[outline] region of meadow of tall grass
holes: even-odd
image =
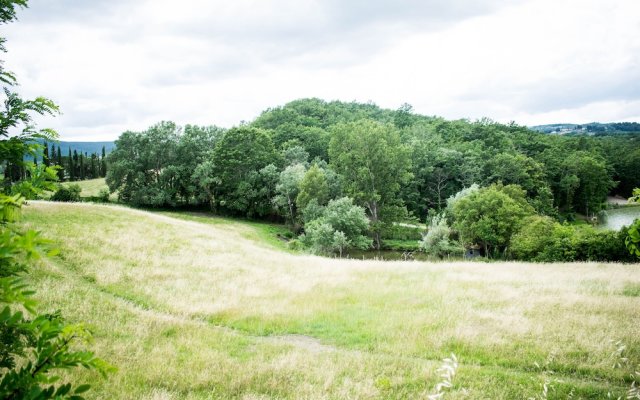
[[[61,310],[72,322],[83,321],[95,332],[94,351],[119,369],[106,380],[82,371],[68,378],[95,380],[93,398],[108,399],[310,399],[427,398],[442,379],[441,360],[453,353],[457,356],[455,378],[444,397],[476,399],[525,399],[541,395],[544,383],[553,378],[547,397],[595,399],[624,396],[631,382],[629,370],[640,362],[640,265],[586,263],[552,264],[455,262],[450,263],[390,262],[330,259],[282,252],[255,224],[183,214],[151,213],[110,205],[33,202],[25,209],[24,224],[53,240],[60,254],[34,269],[31,277],[44,308]],[[625,366],[612,368],[612,340],[624,343]]]

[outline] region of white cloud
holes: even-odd
[[[160,120],[229,126],[255,118],[261,110],[302,97],[366,101],[393,108],[408,101],[418,112],[450,118],[477,118],[485,116],[504,122],[513,120],[523,124],[628,120],[637,119],[640,96],[640,7],[635,0],[602,1],[598,0],[448,1],[269,1],[192,1],[177,3],[163,0],[137,2],[113,1],[31,0],[31,8],[20,13],[21,21],[4,27],[8,41],[7,67],[18,74],[25,97],[44,94],[59,102],[65,115],[43,122],[58,129],[64,138],[99,140],[116,138],[124,129],[140,130]]]

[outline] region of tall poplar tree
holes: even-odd
[[[68,166],[69,180],[71,181],[75,180],[75,167],[71,149],[69,146],[68,153],[68,158],[67,162]]]
[[[62,158],[61,149],[60,145],[59,147],[58,145],[57,152],[57,164],[59,168],[58,171],[58,176],[60,181],[63,181],[65,178],[65,170]]]
[[[85,170],[84,159],[85,157],[82,152],[79,155],[79,174],[80,180],[84,180],[85,178]]]
[[[100,169],[100,173],[101,177],[106,177],[107,172],[106,155],[106,151],[105,146],[102,146],[101,164]]]

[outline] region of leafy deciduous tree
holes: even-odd
[[[524,218],[535,213],[533,209],[526,201],[524,191],[516,185],[507,186],[493,185],[474,192],[460,199],[453,205],[454,227],[459,233],[463,243],[468,245],[475,244],[482,246],[487,257],[504,249],[509,245],[511,237],[519,228]]]
[[[392,212],[403,207],[402,201],[398,195],[401,186],[411,178],[409,153],[407,147],[401,143],[399,133],[396,128],[390,125],[368,120],[361,120],[351,123],[337,125],[333,130],[329,150],[330,162],[338,173],[343,176],[345,193],[350,196],[359,204],[365,206],[368,211],[374,236],[375,247],[379,249],[381,242],[380,233],[384,224],[393,221],[395,216]]]

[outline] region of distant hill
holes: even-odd
[[[634,122],[602,123],[593,122],[586,124],[572,124],[568,123],[564,124],[552,124],[535,126],[531,126],[530,129],[540,132],[549,134],[568,135],[588,135],[592,136],[597,135],[635,134],[640,134],[640,123]]]
[[[75,149],[79,153],[85,153],[90,154],[94,153],[101,154],[102,149],[103,145],[107,154],[111,152],[115,148],[115,144],[113,141],[103,142],[89,142],[61,141],[56,143],[49,143],[49,147],[51,147],[51,144],[55,144],[56,147],[61,147],[63,155],[67,155],[70,147],[72,153]]]
[[[106,155],[109,154],[115,147],[115,143],[112,141],[98,142],[60,141],[58,142],[47,142],[50,150],[52,145],[54,145],[61,148],[63,156],[67,156],[70,148],[73,154],[74,149],[78,154],[85,153],[88,155],[95,153],[100,156],[104,145]],[[25,156],[25,160],[33,161],[33,157],[29,156]],[[39,162],[43,157],[37,156]],[[38,142],[42,144],[44,140],[38,140]]]

